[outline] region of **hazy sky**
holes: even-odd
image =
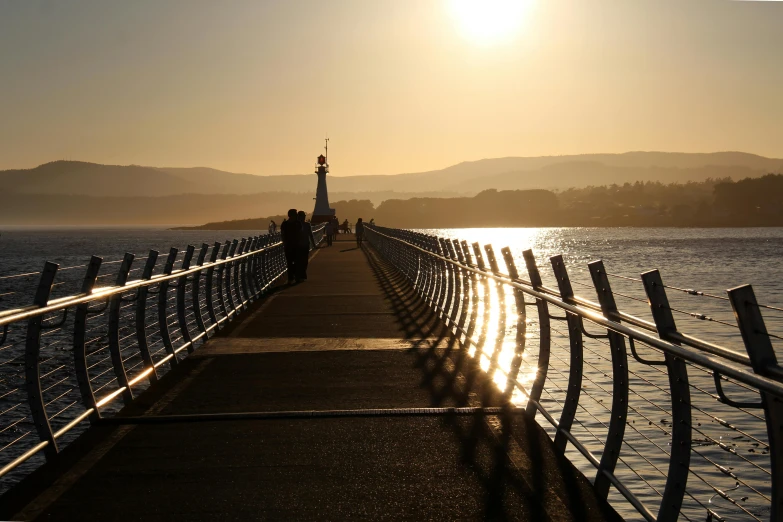
[[[164,166],[200,166],[262,174],[310,173],[328,132],[332,174],[388,174],[438,169],[461,161],[490,157],[654,150],[697,152],[739,150],[783,158],[783,2],[733,2],[717,0],[511,0],[509,13],[500,8],[462,6],[459,0],[353,0],[207,1],[124,0],[66,1],[0,0],[0,168],[25,168],[56,159]]]

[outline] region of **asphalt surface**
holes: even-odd
[[[4,511],[24,520],[400,520],[621,520],[605,502],[597,500],[588,481],[565,459],[555,454],[546,432],[519,414],[458,416],[448,414],[430,417],[410,416],[178,422],[93,428],[63,454],[62,462],[46,466],[13,491],[14,502],[4,497]],[[311,262],[308,281],[282,290],[252,307],[164,378],[159,385],[122,412],[122,416],[220,413],[346,410],[464,406],[501,406],[501,397],[470,358],[392,269],[368,248],[357,249],[352,242],[335,242],[333,247],[319,249]]]

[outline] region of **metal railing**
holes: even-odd
[[[201,246],[200,251],[190,245],[183,251],[173,247],[164,261],[152,250],[140,267],[133,267],[135,255],[127,253],[122,260],[106,262],[95,256],[85,265],[62,268],[47,261],[42,271],[0,276],[0,283],[38,279],[31,305],[0,311],[0,478],[5,489],[45,461],[56,458],[58,452],[89,426],[120,410],[202,344],[271,289],[287,269],[279,233]],[[78,285],[78,291],[57,298],[53,293],[60,288]],[[77,274],[83,270],[83,277],[57,281],[58,274]],[[313,228],[316,244],[323,240],[323,226]],[[24,293],[19,289],[2,292],[6,296]]]
[[[760,520],[783,520],[783,370],[777,361],[770,338],[780,338],[766,331],[760,309],[781,310],[758,303],[750,285],[728,289],[728,297],[708,296],[730,302],[737,324],[683,311],[670,305],[666,288],[703,296],[702,292],[665,286],[657,269],[633,278],[606,273],[602,260],[586,265],[599,302],[576,296],[562,255],[550,258],[557,290],[544,286],[532,250],[523,252],[528,277],[520,275],[509,247],[501,249],[506,272],[502,272],[491,245],[469,244],[406,230],[367,226],[365,237],[375,250],[400,272],[498,384],[510,401],[523,405],[527,415],[535,416],[553,439],[555,449],[573,461],[581,459],[583,471],[594,470],[594,487],[599,496],[621,505],[649,521],[692,520],[724,520],[726,516]],[[679,332],[672,312],[715,321],[739,332],[747,354]],[[628,297],[649,306],[653,322],[620,311],[614,296]],[[644,286],[645,300],[611,290],[610,276]],[[526,346],[537,337],[537,354]],[[512,341],[505,338],[515,331]]]

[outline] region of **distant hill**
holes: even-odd
[[[329,180],[330,193],[362,193],[361,197],[375,202],[379,199],[403,199],[414,196],[442,197],[460,195],[473,195],[487,189],[557,189],[639,181],[683,182],[728,177],[739,179],[783,171],[783,159],[768,158],[740,152],[724,152],[700,154],[655,152],[630,152],[622,154],[591,154],[562,156],[497,158],[460,163],[437,171],[377,176],[339,176],[339,167],[333,167]],[[263,176],[227,172],[209,168],[177,168],[103,165],[70,161],[56,161],[32,169],[0,171],[0,186],[11,193],[107,196],[158,196],[184,194],[234,194],[243,195],[268,192],[314,193],[316,179],[314,174]],[[390,193],[375,198],[369,193]]]
[[[30,169],[10,170],[0,171],[0,184],[4,193],[27,194],[110,196],[145,196],[154,195],[159,196],[198,192],[198,187],[193,183],[150,167],[105,165],[73,161],[55,161]]]
[[[632,182],[640,180],[668,182],[702,181],[708,178],[727,177],[738,179],[749,177],[759,177],[767,173],[783,171],[783,159],[770,158],[739,152],[697,153],[629,152],[621,154],[593,154],[558,156],[494,158],[461,163],[441,170],[391,176],[353,177],[371,185],[371,190],[380,190],[393,186],[405,186],[409,191],[414,187],[420,190],[449,190],[467,194],[474,194],[487,189],[562,189],[593,185]]]
[[[709,179],[722,179],[726,178],[739,179],[760,177],[767,173],[782,171],[781,166],[776,170],[760,170],[744,166],[730,166],[718,165],[682,168],[654,166],[636,167],[608,165],[596,162],[585,161],[550,164],[533,171],[517,171],[477,178],[472,178],[454,187],[455,191],[463,193],[474,193],[490,187],[499,190],[521,190],[535,188],[563,190],[567,188],[630,183],[641,181],[651,181],[665,183],[676,183],[699,182]]]

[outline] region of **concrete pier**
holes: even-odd
[[[527,520],[620,520],[619,516],[593,493],[592,485],[564,458],[557,456],[545,431],[519,413],[458,415],[448,413],[428,415],[406,414],[405,409],[504,405],[497,391],[448,331],[393,270],[367,246],[359,250],[350,236],[340,236],[333,246],[314,251],[307,283],[281,288],[246,311],[120,414],[125,417],[150,417],[150,422],[94,427],[64,451],[59,463],[48,464],[20,483],[0,516],[25,520],[342,520],[346,519]],[[203,418],[201,414],[300,412],[290,418]]]

